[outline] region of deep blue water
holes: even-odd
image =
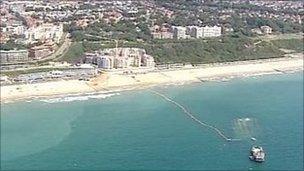
[[[19,102],[1,105],[1,169],[68,170],[74,169],[98,170],[103,169],[128,170],[132,169],[175,170],[303,170],[303,73],[292,74],[264,76],[255,78],[236,79],[228,82],[213,82],[180,86],[158,87],[154,89],[165,94],[184,106],[201,120],[219,128],[229,137],[242,139],[241,141],[231,142],[226,142],[211,130],[200,126],[187,117],[180,109],[156,95],[147,90],[122,92],[118,95],[106,98],[50,103],[34,100],[30,102]],[[262,146],[266,153],[266,163],[254,163],[248,159],[249,149],[256,144]],[[252,142],[249,137],[255,137],[258,141]]]

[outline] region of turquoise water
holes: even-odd
[[[228,137],[241,139],[241,141],[229,142],[225,141],[211,130],[200,126],[184,114],[180,109],[156,95],[147,90],[123,92],[119,95],[103,98],[58,102],[54,99],[49,101],[54,103],[43,102],[39,100],[1,105],[1,168],[12,170],[28,169],[47,170],[84,170],[104,169],[111,170],[137,170],[141,169],[160,170],[279,170],[303,170],[303,73],[276,75],[232,80],[228,82],[213,82],[180,86],[159,87],[154,89],[165,94],[184,106],[201,120],[206,122],[222,130]],[[248,158],[249,150],[253,144],[261,145],[267,153],[265,163],[252,163]],[[255,137],[258,141],[252,142],[249,137]]]

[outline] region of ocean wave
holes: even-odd
[[[237,119],[237,120],[242,122],[247,121],[251,121],[251,118],[239,118],[241,119]]]
[[[83,101],[91,99],[103,99],[116,95],[121,95],[118,93],[113,93],[109,94],[95,94],[93,95],[89,94],[76,96],[72,96],[60,97],[48,99],[41,99],[40,101],[47,103],[53,103],[66,102],[79,101]]]

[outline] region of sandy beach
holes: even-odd
[[[297,55],[282,58],[248,61],[243,61],[227,63],[211,64],[189,68],[183,68],[172,70],[163,70],[138,74],[120,74],[109,72],[100,75],[90,81],[71,80],[67,81],[66,80],[50,82],[31,84],[15,85],[1,86],[1,103],[5,103],[28,98],[53,96],[69,94],[89,93],[100,92],[110,92],[144,88],[152,86],[172,84],[181,84],[195,82],[202,82],[215,80],[222,81],[237,77],[243,77],[267,74],[279,74],[298,71],[303,71],[303,54],[295,54]]]

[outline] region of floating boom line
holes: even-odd
[[[206,127],[214,131],[222,138],[227,141],[238,141],[241,139],[233,139],[229,138],[220,130],[216,127],[208,124],[202,121],[201,121],[197,118],[182,105],[175,101],[165,95],[154,90],[150,90],[150,91],[166,100],[167,101],[173,104],[178,107],[189,117],[196,122],[202,126]]]

